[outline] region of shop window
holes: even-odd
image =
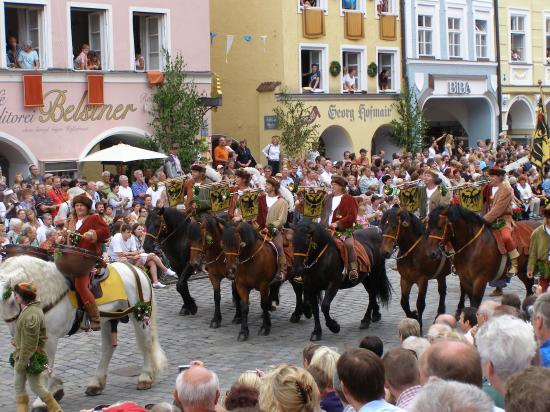
[[[546,16],[545,19],[545,49],[546,63],[550,65],[550,16]]]
[[[461,18],[451,17],[448,20],[448,37],[449,57],[453,58],[457,58],[461,57]]]
[[[381,52],[378,52],[378,87],[379,91],[384,92],[393,92],[399,89],[397,85],[398,81],[396,73],[396,52],[390,52],[385,51]]]
[[[363,51],[342,51],[342,91],[346,93],[352,93],[363,90],[365,88],[362,81],[364,74]]]
[[[301,84],[303,92],[318,93],[326,91],[326,79],[327,73],[324,72],[325,62],[325,49],[309,48],[302,48],[300,52],[301,64],[301,77],[302,79]]]
[[[110,68],[109,55],[109,46],[107,24],[107,12],[104,10],[71,8],[71,35],[73,58],[73,65],[75,70],[106,70]]]
[[[488,58],[488,30],[487,28],[488,24],[487,20],[475,19],[475,37],[476,55],[477,59],[484,59]]]
[[[418,15],[418,52],[420,56],[433,56],[433,17],[430,15]]]
[[[30,70],[45,67],[45,44],[43,31],[44,29],[44,7],[42,6],[18,3],[5,3],[4,7],[6,48],[6,64],[8,68],[17,69],[25,69]]]
[[[134,62],[134,68],[136,71],[153,70],[162,70],[164,61],[164,53],[166,49],[165,38],[165,14],[157,14],[133,13],[133,23],[134,53],[135,57]]]
[[[525,16],[519,15],[510,15],[510,34],[511,38],[510,47],[510,51],[511,61],[526,61],[526,37]]]

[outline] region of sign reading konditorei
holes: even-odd
[[[362,103],[356,108],[341,108],[334,104],[329,105],[327,115],[331,120],[342,119],[346,119],[352,122],[355,122],[356,114],[358,119],[364,122],[378,118],[391,118],[393,109],[389,105],[385,105],[382,107],[377,108],[372,105],[368,106]]]

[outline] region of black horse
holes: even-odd
[[[334,333],[338,333],[340,329],[340,324],[330,316],[330,305],[339,290],[353,287],[362,283],[369,296],[369,302],[365,315],[361,321],[360,328],[365,329],[369,327],[371,321],[378,322],[381,318],[378,300],[386,307],[391,298],[392,288],[386,273],[385,259],[380,250],[382,237],[377,228],[355,231],[354,236],[363,246],[368,254],[371,261],[371,269],[369,273],[361,272],[358,279],[352,282],[347,276],[343,276],[344,265],[331,234],[322,225],[315,223],[297,225],[295,229],[293,241],[294,251],[294,257],[293,270],[296,275],[302,277],[304,284],[304,291],[306,298],[312,307],[315,321],[315,327],[311,335],[311,341],[321,340],[322,332],[319,316],[318,297],[322,289],[326,291],[321,304],[327,327]]]
[[[184,303],[179,313],[182,315],[196,314],[197,310],[197,306],[189,291],[188,282],[189,278],[196,269],[189,264],[189,257],[190,247],[188,239],[188,232],[191,221],[189,217],[174,208],[166,208],[156,208],[149,212],[148,216],[145,223],[146,233],[146,237],[143,246],[144,250],[148,253],[154,252],[157,247],[160,247],[167,257],[173,270],[178,274],[177,290],[180,294]]]

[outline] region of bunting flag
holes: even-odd
[[[536,119],[535,130],[532,140],[532,146],[530,156],[530,162],[540,170],[542,170],[544,163],[550,159],[550,143],[547,124],[546,121],[546,115],[543,103],[544,97],[543,99],[542,90],[538,105],[538,110]]]
[[[228,56],[233,44],[234,39],[234,35],[228,34],[226,36],[226,63],[228,63]]]

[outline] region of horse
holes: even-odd
[[[461,287],[468,296],[472,307],[479,307],[483,298],[487,283],[505,274],[508,265],[507,256],[500,253],[495,239],[488,224],[481,216],[458,205],[441,206],[429,213],[428,236],[429,240],[426,246],[426,255],[438,261],[445,254],[444,247],[449,241],[455,251],[450,254],[452,263],[459,277]],[[518,277],[525,284],[527,296],[533,293],[532,289],[534,281],[526,276],[528,256],[521,254],[518,263]],[[462,292],[457,311],[457,318],[464,305],[465,296]],[[530,226],[535,224],[529,222]]]
[[[422,328],[422,316],[426,305],[425,303],[429,280],[436,279],[438,284],[439,302],[437,314],[445,313],[446,283],[446,276],[450,273],[451,265],[446,256],[442,256],[438,261],[427,256],[424,252],[427,246],[428,240],[425,234],[425,226],[418,217],[404,209],[393,207],[386,211],[381,219],[382,237],[381,252],[386,258],[390,257],[394,249],[398,247],[399,252],[396,258],[397,269],[400,275],[401,299],[400,303],[407,317],[417,319]],[[411,311],[409,302],[410,290],[415,283],[418,287],[418,294],[416,304],[416,310]]]
[[[371,272],[360,272],[357,280],[351,281],[347,276],[343,276],[344,264],[331,233],[321,225],[317,223],[303,223],[295,227],[293,242],[294,254],[293,270],[296,276],[302,277],[304,284],[304,290],[306,297],[313,309],[315,326],[310,338],[311,341],[319,341],[322,337],[322,332],[319,316],[318,296],[322,290],[326,291],[321,304],[327,327],[334,333],[340,333],[340,324],[330,316],[330,306],[339,289],[345,289],[362,284],[369,295],[369,303],[365,314],[359,328],[364,329],[369,328],[371,320],[377,323],[381,318],[380,309],[378,299],[386,306],[391,298],[392,288],[386,273],[385,259],[380,250],[382,237],[377,228],[354,231],[354,236],[364,247],[371,261]]]
[[[189,216],[180,212],[175,208],[156,207],[149,212],[145,224],[146,234],[143,246],[145,252],[149,253],[154,252],[156,247],[160,247],[167,257],[173,270],[178,274],[178,281],[176,287],[177,291],[182,296],[183,304],[179,313],[181,315],[195,315],[197,311],[197,305],[190,293],[188,285],[188,281],[190,277],[194,272],[194,268],[189,263],[189,244],[187,234],[189,225],[191,220]]]
[[[271,328],[270,312],[272,301],[277,299],[281,282],[273,282],[277,269],[277,254],[274,247],[267,242],[266,238],[262,238],[248,222],[242,222],[235,226],[227,226],[222,233],[222,245],[226,263],[226,269],[229,275],[235,278],[235,286],[240,300],[241,316],[241,327],[238,337],[238,341],[246,341],[249,337],[248,317],[249,309],[249,299],[250,291],[254,289],[259,290],[261,297],[261,304],[263,321],[260,329],[259,334],[265,336],[269,335]]]
[[[48,365],[53,370],[58,340],[69,334],[75,324],[78,329],[79,324],[75,320],[78,312],[71,302],[69,281],[57,269],[53,262],[47,262],[31,256],[22,255],[10,258],[0,265],[0,296],[4,297],[0,305],[0,314],[13,335],[20,308],[11,292],[16,284],[26,281],[32,281],[37,285],[38,299],[44,312],[48,339],[44,348],[49,360]],[[159,342],[156,323],[156,305],[150,281],[146,274],[140,269],[121,262],[116,262],[108,265],[108,269],[114,269],[119,274],[128,300],[116,300],[98,306],[102,315],[125,310],[139,302],[140,288],[144,302],[151,301],[152,309],[149,322],[138,321],[132,313],[128,314],[133,324],[137,343],[144,359],[144,364],[138,378],[137,389],[143,390],[151,388],[156,376],[167,366],[167,360]],[[101,316],[101,358],[94,376],[88,384],[85,393],[91,396],[101,394],[105,388],[109,363],[115,350],[111,342],[111,329],[109,321],[111,317]],[[57,399],[63,398],[63,382],[52,374],[49,379],[48,387]],[[38,398],[33,405],[38,408],[45,407]]]

